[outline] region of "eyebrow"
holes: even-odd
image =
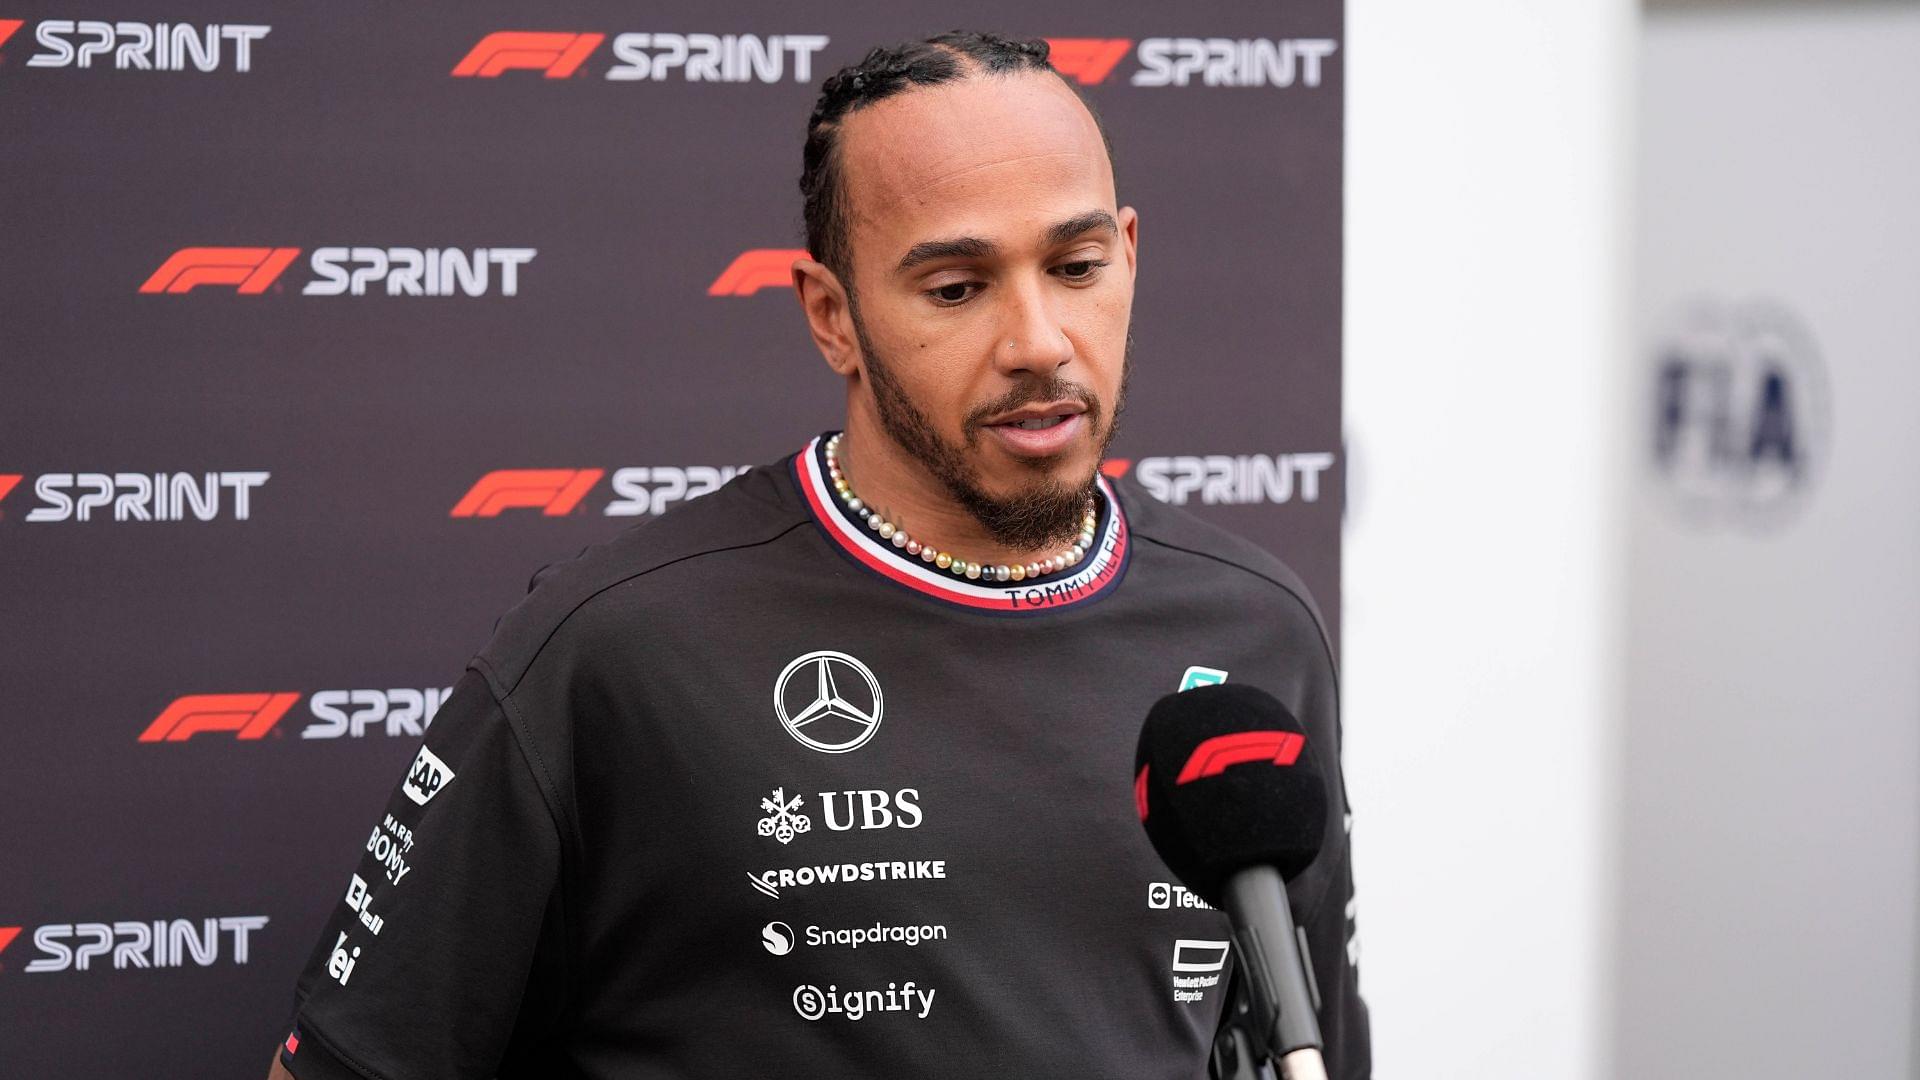
[[[999,248],[991,241],[975,236],[918,242],[908,250],[896,266],[896,273],[904,272],[930,261],[949,258],[983,258],[995,254]],[[1117,235],[1117,225],[1112,216],[1103,210],[1092,210],[1054,224],[1045,231],[1045,240],[1050,245],[1060,244],[1093,230],[1100,229],[1111,235]]]

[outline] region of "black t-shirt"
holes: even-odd
[[[1096,547],[1082,563],[1034,580],[985,585],[936,568],[868,530],[831,495],[819,441],[545,572],[461,677],[368,840],[302,976],[282,1061],[301,1080],[460,1078],[1202,1077],[1232,972],[1227,919],[1180,890],[1147,841],[1134,808],[1130,769],[1140,724],[1155,699],[1185,685],[1224,678],[1266,688],[1300,717],[1329,775],[1328,831],[1320,859],[1289,886],[1294,912],[1310,942],[1331,1076],[1345,1080],[1369,1075],[1368,1023],[1351,954],[1352,892],[1333,665],[1319,617],[1296,577],[1270,555],[1122,484],[1102,480]]]

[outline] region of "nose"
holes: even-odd
[[[1025,283],[1005,289],[1003,295],[1008,297],[1002,328],[994,347],[994,365],[1001,373],[1016,377],[1022,374],[1048,377],[1074,359],[1074,347],[1042,284]]]

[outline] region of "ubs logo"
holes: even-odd
[[[1708,301],[1691,304],[1660,338],[1655,357],[1651,406],[1651,461],[1655,477],[1687,518],[1762,528],[1782,522],[1803,503],[1826,458],[1828,434],[1828,392],[1823,368],[1811,334],[1795,316],[1780,305],[1757,301],[1729,304]]]
[[[837,651],[821,650],[802,655],[788,664],[777,679],[773,697],[776,715],[787,732],[805,747],[827,753],[847,753],[865,744],[876,732],[883,715],[883,695],[872,672],[858,659]]]

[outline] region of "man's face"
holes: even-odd
[[[844,123],[840,147],[848,200],[854,322],[862,352],[855,407],[871,408],[884,431],[1005,543],[1031,547],[1052,542],[1079,525],[1077,520],[1122,405],[1134,271],[1135,214],[1117,206],[1106,150],[1090,114],[1058,78],[1044,72],[980,77],[907,92],[855,113]]]

